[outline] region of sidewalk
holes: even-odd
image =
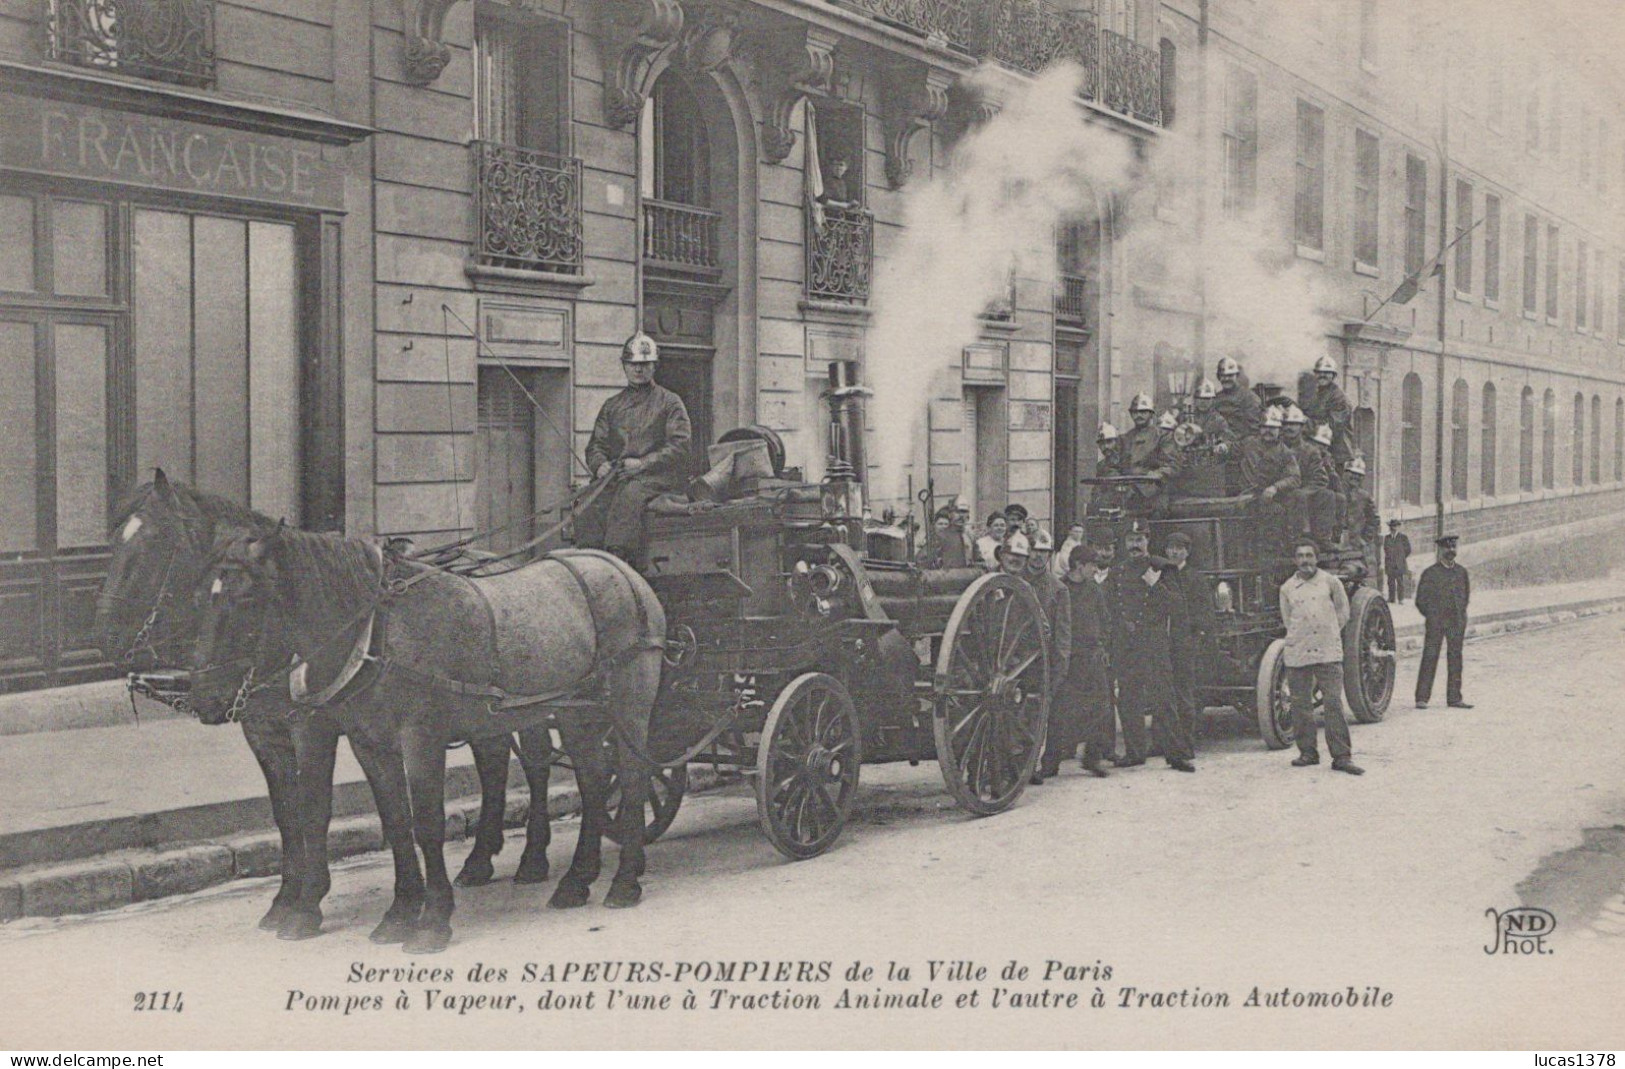
[[[91,911],[193,890],[229,879],[275,874],[279,864],[279,841],[272,824],[262,775],[237,727],[203,727],[192,720],[147,718],[138,723],[0,736],[0,919]],[[1474,593],[1468,637],[1485,637],[1625,609],[1625,576],[1592,582]],[[346,744],[341,744],[335,779],[334,825],[329,845],[334,858],[382,848],[382,838],[368,788]],[[467,747],[448,753],[447,838],[461,838],[478,813],[477,783]],[[1410,603],[1391,606],[1402,654],[1420,647],[1423,622]],[[569,773],[556,769],[547,802],[553,817],[579,812],[579,799]],[[530,801],[516,762],[511,767],[507,823],[522,823]],[[689,789],[699,790],[709,782],[694,769]]]

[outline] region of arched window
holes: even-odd
[[[1526,385],[1521,392],[1520,405],[1520,475],[1519,482],[1520,490],[1526,492],[1532,491],[1534,486],[1534,400],[1532,387]]]
[[[1584,433],[1585,411],[1585,399],[1582,393],[1577,392],[1574,396],[1572,410],[1571,484],[1576,487],[1583,486],[1585,479],[1585,438]]]
[[[1481,411],[1481,494],[1487,497],[1493,497],[1497,491],[1498,454],[1497,449],[1497,391],[1493,382],[1486,382],[1482,388]]]
[[[1590,446],[1590,482],[1594,485],[1601,482],[1601,427],[1602,421],[1600,396],[1594,394],[1591,401]]]
[[[660,77],[646,102],[643,120],[640,124],[640,169],[645,197],[673,203],[710,208],[710,158],[705,119],[698,100],[683,78],[672,71]]]
[[[1544,392],[1542,407],[1541,447],[1542,453],[1542,487],[1546,489],[1555,488],[1556,416],[1556,403],[1554,390],[1548,389]]]
[[[1422,499],[1422,384],[1420,376],[1413,372],[1407,375],[1402,382],[1402,416],[1400,465],[1401,471],[1401,499],[1407,503],[1420,506]]]
[[[1625,482],[1625,398],[1618,398],[1615,404],[1614,429],[1614,481],[1619,482]],[[1624,309],[1621,315],[1625,315]]]
[[[1469,472],[1469,455],[1468,444],[1470,392],[1466,380],[1457,378],[1452,388],[1451,427],[1451,495],[1458,500],[1466,500],[1468,496]]]

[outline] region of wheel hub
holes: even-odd
[[[815,744],[808,751],[803,762],[803,770],[817,782],[834,782],[842,777],[843,760],[840,754],[819,744]]]

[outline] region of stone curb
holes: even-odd
[[[1467,639],[1481,639],[1564,623],[1595,616],[1615,613],[1625,609],[1625,599],[1614,598],[1500,613],[1469,623],[1466,634]],[[1423,625],[1413,624],[1398,629],[1396,633],[1396,645],[1400,653],[1420,652],[1423,642]]]
[[[275,829],[234,836],[219,842],[201,842],[154,850],[121,852],[70,863],[37,866],[0,873],[0,922],[26,917],[53,917],[112,909],[133,903],[193,892],[231,880],[275,875],[280,872],[281,841]],[[376,815],[333,820],[329,833],[329,857],[333,860],[379,851],[385,847],[380,823]],[[447,841],[464,839],[474,828],[480,808],[478,797],[449,801],[446,812]],[[551,819],[580,814],[580,795],[572,785],[548,792],[548,808]],[[505,827],[523,827],[529,812],[529,791],[510,789],[504,819]],[[690,768],[688,796],[715,788],[720,780],[710,768]]]

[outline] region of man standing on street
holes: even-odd
[[[1109,775],[1102,764],[1112,756],[1115,738],[1110,668],[1106,646],[1111,628],[1105,593],[1096,579],[1097,563],[1088,546],[1078,545],[1066,558],[1066,583],[1071,614],[1071,654],[1066,675],[1052,705],[1049,731],[1042,768],[1046,776],[1057,775],[1061,761],[1075,753],[1080,741],[1083,745],[1082,768],[1099,779]]]
[[[1444,535],[1436,539],[1437,561],[1424,570],[1417,584],[1415,603],[1425,622],[1424,645],[1416,683],[1415,704],[1417,709],[1427,708],[1435,677],[1441,644],[1447,644],[1447,704],[1450,708],[1469,709],[1474,706],[1464,701],[1462,690],[1463,666],[1463,646],[1467,622],[1470,587],[1467,570],[1456,563],[1458,535]]]
[[[1168,562],[1149,557],[1147,533],[1136,529],[1125,536],[1127,556],[1107,585],[1107,598],[1114,623],[1110,658],[1119,683],[1119,714],[1125,742],[1125,756],[1114,763],[1123,768],[1145,764],[1147,749],[1145,717],[1151,715],[1153,734],[1169,767],[1182,772],[1194,772],[1190,742],[1174,700],[1172,650],[1174,618],[1180,607],[1174,583],[1163,581]]]
[[[1353,763],[1350,734],[1342,706],[1343,682],[1342,629],[1350,617],[1350,605],[1340,579],[1318,568],[1318,549],[1313,537],[1299,538],[1293,550],[1296,572],[1281,586],[1279,605],[1286,633],[1283,655],[1290,694],[1295,738],[1301,754],[1291,762],[1296,768],[1320,764],[1312,696],[1317,683],[1323,697],[1326,739],[1334,770],[1358,776],[1364,770]]]
[[[1395,518],[1388,521],[1389,533],[1383,540],[1384,571],[1387,579],[1388,600],[1399,605],[1404,602],[1408,584],[1408,558],[1411,552],[1411,545],[1407,535],[1400,530],[1401,520]]]
[[[1175,531],[1166,538],[1165,555],[1171,566],[1164,571],[1164,579],[1178,596],[1178,604],[1172,630],[1172,680],[1176,711],[1183,721],[1185,735],[1194,751],[1194,741],[1203,708],[1197,684],[1207,661],[1206,650],[1213,627],[1213,595],[1207,581],[1189,562],[1191,539],[1184,531]]]

